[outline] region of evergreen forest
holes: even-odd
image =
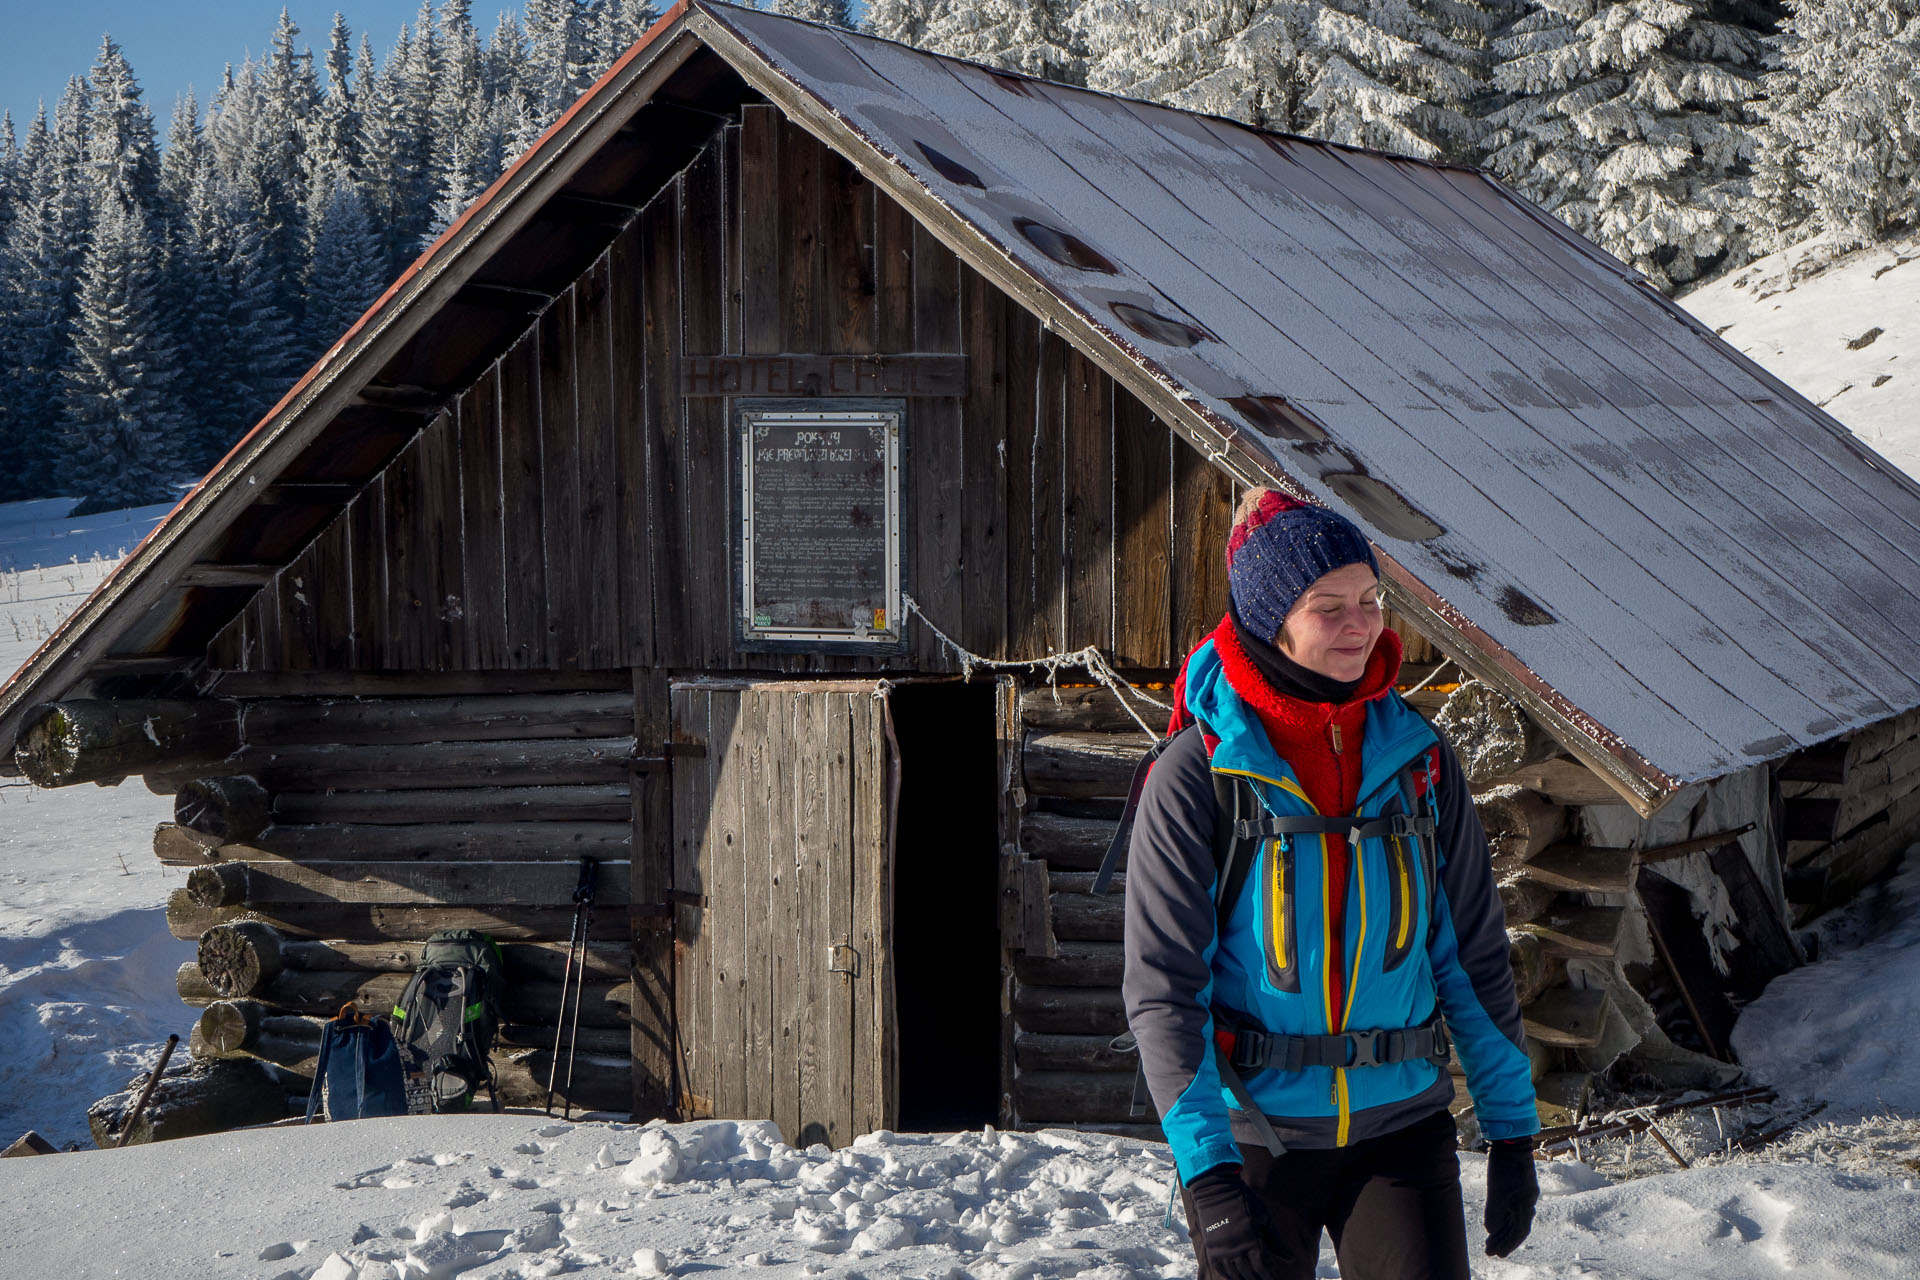
[[[339,18],[313,42],[283,12],[262,56],[230,68],[206,104],[184,96],[161,129],[126,58],[109,35],[91,67],[24,122],[0,116],[0,501],[63,494],[82,499],[81,513],[166,500],[219,459],[412,260],[659,16],[650,0],[529,0],[483,37],[465,0],[426,0],[383,53]],[[770,0],[771,9],[888,38],[1018,71],[1232,117],[1256,126],[1487,169],[1669,291],[1815,235],[1845,249],[1912,226],[1920,182],[1920,0],[866,0]]]

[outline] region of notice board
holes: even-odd
[[[737,410],[741,464],[739,569],[740,641],[748,647],[894,649],[901,644],[900,464],[903,405],[896,401],[833,409],[810,400],[804,409],[789,408],[792,402],[743,402]]]

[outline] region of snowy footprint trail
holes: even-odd
[[[155,1280],[523,1280],[552,1276],[926,1277],[930,1280],[1118,1280],[1191,1277],[1195,1269],[1180,1216],[1165,1220],[1174,1167],[1164,1146],[1082,1133],[871,1134],[840,1150],[793,1150],[768,1122],[653,1124],[566,1123],[539,1116],[478,1114],[255,1130],[130,1148],[0,1162],[0,1202],[9,1208],[0,1272],[74,1280],[113,1276]],[[1505,1262],[1479,1255],[1480,1231],[1470,1226],[1475,1275],[1500,1280],[1589,1276],[1639,1279],[1911,1276],[1920,1257],[1920,1195],[1912,1180],[1865,1177],[1819,1167],[1719,1166],[1613,1184],[1583,1165],[1561,1161],[1541,1166],[1544,1198],[1532,1239]],[[1477,1224],[1484,1190],[1484,1159],[1461,1155],[1469,1224]],[[1319,1258],[1319,1277],[1338,1275],[1330,1249]]]
[[[560,1275],[691,1275],[708,1271],[769,1276],[1077,1277],[1086,1280],[1193,1274],[1183,1224],[1163,1224],[1174,1169],[1164,1147],[1094,1135],[975,1132],[928,1136],[872,1134],[839,1151],[790,1149],[769,1122],[710,1122],[678,1125],[568,1124],[537,1117],[480,1115],[371,1121],[243,1132],[129,1149],[7,1162],[0,1170],[0,1202],[44,1206],[11,1228],[5,1256],[48,1276],[247,1277],[263,1280],[503,1280]],[[116,1204],[112,1231],[68,1219],[58,1206]]]

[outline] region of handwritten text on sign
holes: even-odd
[[[690,397],[743,396],[955,396],[965,394],[966,356],[889,355],[770,355],[766,356],[692,356],[682,360],[681,394]]]

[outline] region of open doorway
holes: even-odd
[[[996,1120],[1000,1054],[995,688],[992,682],[897,684],[891,692],[893,722],[902,764],[893,869],[892,948],[899,1055],[899,1123],[905,1131],[944,1131],[976,1128]]]

